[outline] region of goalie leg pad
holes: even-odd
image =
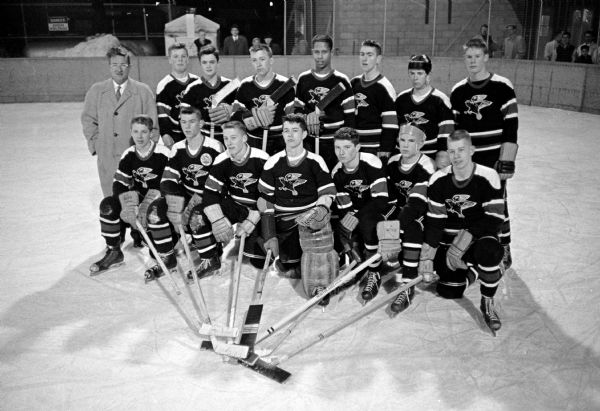
[[[114,247],[119,246],[120,242],[121,222],[119,217],[121,210],[120,202],[113,196],[108,196],[102,200],[99,207],[100,215],[101,234],[104,238],[107,245]]]
[[[332,228],[330,223],[327,223],[323,228],[317,231],[314,231],[306,227],[298,226],[299,238],[300,243],[303,253],[307,252],[320,253],[326,253],[333,250],[334,241]]]
[[[307,227],[299,226],[298,229],[300,245],[302,249],[301,266],[301,274],[303,286],[307,297],[311,297],[316,287],[327,287],[333,280],[339,270],[339,258],[333,247],[334,241],[332,228],[329,222],[320,230],[314,231]]]

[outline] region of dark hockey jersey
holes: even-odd
[[[137,191],[143,199],[149,189],[154,189],[159,190],[161,178],[169,157],[169,149],[163,145],[158,145],[152,142],[152,147],[149,153],[145,157],[141,157],[134,146],[127,148],[122,155],[115,173],[113,183],[113,195],[117,196],[126,191]]]
[[[352,211],[357,212],[367,205],[375,207],[381,212],[384,213],[388,207],[388,203],[389,199],[386,178],[383,168],[383,164],[377,156],[367,153],[359,153],[359,163],[357,168],[349,173],[340,162],[334,167],[332,174],[336,189],[336,203],[341,216],[347,212]]]
[[[232,161],[228,151],[223,152],[216,158],[206,181],[203,202],[206,206],[208,205],[220,203],[224,196],[228,196],[238,203],[252,209],[256,209],[256,203],[259,196],[258,183],[265,163],[269,157],[264,151],[247,146],[248,150],[244,159],[239,163]]]
[[[211,129],[210,118],[207,110],[212,107],[213,97],[217,92],[232,81],[227,77],[219,76],[214,86],[213,86],[203,78],[200,78],[188,85],[184,92],[181,102],[183,106],[189,106],[194,107],[200,110],[202,114],[202,118],[205,122],[201,132],[209,138]],[[222,130],[220,125],[214,125],[214,138],[222,142]],[[232,105],[236,94],[232,92],[225,98],[223,102]]]
[[[462,80],[453,87],[450,98],[457,129],[466,129],[471,135],[476,154],[474,160],[478,159],[477,153],[486,152],[489,161],[485,165],[492,168],[499,155],[501,143],[508,142],[517,143],[518,117],[518,108],[515,93],[511,82],[507,79],[496,74],[492,74],[484,81],[472,82],[468,79]]]
[[[216,140],[204,136],[203,144],[196,154],[191,154],[188,147],[187,139],[177,143],[172,147],[169,159],[164,171],[160,185],[161,191],[166,194],[173,194],[185,196],[188,199],[192,197],[194,193],[201,195],[203,194],[205,182],[209,172],[217,156],[224,151],[223,146]]]
[[[182,141],[185,137],[181,129],[179,122],[179,111],[182,98],[187,87],[199,78],[193,74],[189,74],[187,81],[182,82],[169,74],[160,81],[157,86],[156,96],[159,127],[161,135],[168,134],[172,137],[175,142]]]
[[[370,81],[365,81],[362,75],[352,78],[351,83],[354,94],[356,107],[355,118],[356,129],[360,136],[360,143],[363,148],[375,149],[378,151],[391,152],[396,145],[398,130],[398,124],[394,101],[396,96],[394,88],[388,79],[380,74],[378,77]]]
[[[446,140],[451,132],[454,130],[454,121],[449,98],[442,92],[433,87],[428,96],[418,102],[413,98],[413,88],[400,92],[396,99],[395,106],[399,124],[409,123],[421,129],[426,134],[426,141],[420,152],[434,158],[437,151],[446,150]]]
[[[343,126],[355,128],[355,110],[354,97],[348,76],[336,70],[332,70],[329,74],[324,77],[320,77],[315,74],[313,70],[307,70],[299,75],[296,88],[295,101],[295,111],[307,114],[315,111],[316,106],[337,84],[342,83],[347,89],[326,107],[321,119],[320,139],[333,139],[333,133]]]
[[[449,166],[434,173],[429,181],[428,194],[428,208],[425,227],[425,242],[433,247],[437,247],[439,243],[451,244],[455,235],[462,229],[467,229],[476,239],[485,236],[496,236],[504,219],[504,202],[499,177],[495,170],[475,163],[472,176],[464,181],[456,181],[451,166]]]
[[[274,209],[269,209],[266,213],[274,213],[278,215],[292,215],[301,213],[315,206],[319,197],[324,196],[330,196],[332,200],[335,198],[336,192],[332,178],[322,157],[305,150],[302,159],[295,166],[289,165],[285,150],[270,157],[265,164],[259,183],[259,190],[263,198],[273,205]]]

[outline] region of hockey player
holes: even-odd
[[[156,98],[160,133],[164,144],[169,147],[185,138],[181,130],[179,123],[179,113],[181,101],[185,90],[191,83],[198,79],[197,75],[188,72],[189,57],[185,44],[179,43],[175,43],[168,48],[169,63],[171,67],[171,73],[164,77],[157,85]]]
[[[210,238],[211,234],[200,231],[203,224],[202,201],[205,183],[209,172],[217,156],[224,151],[223,147],[217,140],[206,137],[201,133],[202,123],[200,111],[195,108],[183,107],[180,113],[180,123],[186,139],[175,144],[172,149],[160,183],[161,197],[151,203],[147,212],[148,225],[157,250],[168,269],[175,269],[177,262],[174,252],[174,244],[178,236],[173,234],[174,228],[177,232],[180,225],[192,235],[192,247],[200,253],[201,261],[198,271],[199,276],[204,276],[220,268],[220,258],[217,246]],[[145,272],[147,282],[164,274],[159,265],[155,265]]]
[[[204,124],[202,128],[203,135],[214,138],[223,144],[221,125],[230,119],[232,111],[232,105],[235,95],[234,91],[222,101],[217,107],[212,107],[213,98],[216,93],[231,82],[230,79],[218,74],[219,62],[220,58],[219,53],[213,46],[205,46],[199,50],[198,57],[201,69],[201,77],[192,83],[185,89],[183,97],[181,101],[182,106],[190,107],[194,107],[200,110]]]
[[[456,127],[467,130],[471,135],[475,152],[473,159],[476,163],[496,169],[502,181],[504,196],[506,201],[506,180],[514,175],[517,150],[518,112],[516,97],[512,84],[507,78],[488,72],[486,65],[489,59],[488,50],[484,43],[476,39],[467,42],[465,54],[465,62],[469,76],[455,85],[452,90],[450,98],[456,121]],[[505,200],[505,217],[500,233],[500,240],[504,247],[503,265],[505,269],[511,268],[512,260],[510,249],[510,224],[507,205]]]
[[[417,277],[420,252],[423,241],[423,222],[427,209],[427,188],[428,182],[436,167],[432,159],[420,152],[424,145],[426,138],[424,131],[413,125],[406,123],[401,125],[398,140],[400,153],[391,157],[386,167],[389,191],[395,210],[392,215],[400,221],[402,245],[401,259],[402,263],[402,272],[396,277],[397,283],[408,282]],[[392,312],[401,312],[409,306],[414,296],[414,287],[410,287],[406,292],[400,293],[391,306]]]
[[[150,136],[154,125],[151,117],[144,115],[137,115],[131,121],[131,136],[135,145],[125,150],[122,156],[115,174],[113,184],[113,195],[104,198],[100,204],[100,218],[101,232],[106,242],[107,247],[105,257],[91,265],[90,273],[94,275],[123,263],[124,256],[120,248],[126,222],[132,227],[132,237],[134,237],[134,247],[142,247],[141,235],[135,230],[137,218],[146,226],[146,220],[144,211],[152,200],[160,196],[159,188],[160,179],[168,159],[169,151],[164,145],[158,145],[151,140]]]
[[[503,251],[497,235],[504,216],[504,205],[499,175],[494,169],[472,162],[475,150],[468,132],[464,130],[456,130],[449,136],[447,149],[452,165],[434,173],[429,181],[428,194],[428,209],[425,227],[425,236],[420,258],[419,270],[425,275],[431,275],[434,269],[439,276],[437,291],[441,297],[452,299],[461,298],[467,287],[479,279],[481,295],[481,310],[487,325],[495,333],[502,325],[494,306],[494,297],[502,274],[499,265],[502,261]]]
[[[285,76],[275,73],[272,68],[274,61],[270,47],[262,44],[250,49],[250,58],[256,74],[243,79],[235,97],[234,109],[236,112],[232,118],[244,122],[248,131],[248,142],[251,147],[259,148],[263,147],[263,138],[267,138],[266,152],[271,155],[280,151],[285,147],[282,136],[282,124],[281,119],[284,114],[293,111],[294,93],[293,87],[275,104],[271,104],[270,97],[278,88],[288,80]]]
[[[361,153],[358,133],[353,128],[343,127],[336,132],[334,136],[335,153],[340,162],[333,169],[332,174],[337,193],[336,198],[337,208],[340,218],[338,229],[340,240],[346,249],[353,246],[354,239],[364,246],[367,259],[378,252],[377,224],[385,219],[385,215],[389,209],[388,202],[389,200],[386,179],[382,164],[378,157],[369,153]],[[367,274],[367,282],[362,292],[362,297],[365,301],[369,301],[377,295],[381,282],[381,258],[369,267]]]
[[[300,74],[296,88],[295,103],[295,111],[307,114],[306,119],[309,133],[311,137],[308,142],[308,148],[315,153],[315,138],[319,139],[319,154],[325,161],[328,168],[332,169],[338,161],[333,149],[333,136],[336,131],[343,126],[348,127],[354,127],[354,114],[355,110],[354,97],[349,78],[344,74],[331,68],[333,41],[329,35],[315,35],[312,40],[312,53],[315,67]],[[317,112],[316,106],[334,87],[340,83],[345,87],[345,91],[328,104],[323,112]]]
[[[442,168],[450,164],[445,150],[447,137],[454,129],[454,121],[449,99],[444,93],[430,85],[430,75],[432,68],[432,61],[426,54],[411,56],[408,65],[408,74],[411,80],[413,87],[399,93],[396,99],[395,104],[399,124],[407,123],[419,127],[426,134],[426,140],[421,152],[436,160],[437,156],[437,168]]]
[[[300,271],[307,296],[315,295],[330,283],[337,273],[338,261],[337,253],[333,249],[333,235],[329,221],[331,205],[336,193],[334,184],[324,161],[320,156],[306,150],[303,146],[303,141],[308,135],[304,117],[300,114],[291,114],[283,117],[283,137],[285,141],[285,149],[269,158],[259,181],[261,221],[265,250],[271,250],[275,256],[280,256],[276,267],[289,276],[297,276]],[[298,267],[302,261],[302,268]]]
[[[232,224],[237,223],[235,235],[240,236],[243,231],[246,235],[244,254],[256,268],[263,268],[265,255],[259,236],[261,228],[255,229],[260,220],[260,214],[257,208],[257,200],[259,196],[258,183],[265,163],[269,156],[260,149],[250,147],[247,142],[247,135],[245,125],[238,121],[231,121],[223,124],[223,136],[225,143],[226,151],[217,156],[206,181],[203,202],[205,215],[210,223],[200,229],[204,232],[213,233],[214,240],[225,245],[232,239],[234,234]]]
[[[362,151],[378,155],[385,162],[389,157],[395,145],[398,131],[398,123],[394,103],[396,93],[390,81],[380,73],[380,66],[382,59],[382,51],[381,46],[378,42],[371,40],[364,40],[360,50],[360,62],[363,74],[355,77],[351,80],[356,106],[356,128],[360,136]]]

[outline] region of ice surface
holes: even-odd
[[[512,219],[514,268],[506,273],[498,293],[504,327],[494,339],[479,316],[479,287],[472,287],[461,301],[441,300],[427,287],[421,287],[411,308],[393,319],[382,309],[282,364],[293,376],[281,386],[243,367],[224,363],[218,355],[198,349],[200,341],[193,333],[194,318],[184,318],[168,279],[146,285],[142,279],[147,253],[133,249],[129,238],[124,249],[127,264],[114,271],[89,278],[88,266],[102,255],[103,245],[96,213],[101,196],[94,160],[88,153],[79,122],[82,103],[0,105],[0,171],[0,408],[4,410],[103,410],[112,409],[143,410],[184,409],[255,410],[276,409],[299,410],[329,409],[358,410],[418,409],[429,410],[600,410],[600,234],[600,175],[596,172],[600,150],[600,116],[550,109],[520,107],[520,148],[516,177],[508,184]],[[289,336],[275,355],[285,355],[307,339],[360,308],[357,288],[333,299],[326,311],[314,310]],[[265,288],[262,326],[270,325],[304,302],[299,282],[269,274]],[[235,250],[230,250],[223,275],[201,281],[214,322],[227,323],[227,297]],[[256,269],[244,265],[240,290],[238,324],[249,301]],[[190,298],[194,290],[177,277],[184,292],[181,298],[188,313],[198,313]]]

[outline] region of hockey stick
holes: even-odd
[[[257,344],[265,340],[275,333],[275,332],[288,324],[309,308],[315,305],[334,290],[352,280],[354,276],[375,261],[381,258],[380,254],[376,253],[357,267],[353,269],[344,275],[339,276],[328,286],[318,294],[307,301],[298,308],[272,326],[267,329],[266,334],[264,334],[257,340]]]
[[[238,89],[241,83],[239,79],[236,77],[212,96],[211,103],[211,107],[215,108],[228,96],[233,92]],[[210,137],[214,139],[215,129],[215,123],[211,121],[210,124]]]
[[[319,101],[315,107],[315,112],[319,117],[323,111],[340,95],[346,90],[346,88],[343,83],[340,82],[335,86],[331,89],[325,97]],[[320,148],[319,131],[315,135],[315,154],[319,155]]]
[[[263,131],[262,146],[262,151],[266,152],[267,148],[268,131],[269,131],[268,129],[264,129]]]
[[[344,319],[340,322],[332,327],[322,332],[315,335],[302,344],[297,347],[290,353],[277,359],[273,359],[272,364],[277,365],[291,358],[330,336],[334,334],[357,321],[365,316],[390,303],[401,293],[421,282],[423,277],[421,275],[409,282],[404,284],[392,293],[388,295],[382,300],[365,307]]]
[[[292,76],[285,82],[276,89],[267,99],[263,104],[267,106],[272,106],[278,103],[279,100],[289,91],[295,87],[296,83],[295,78]],[[263,130],[262,147],[262,151],[267,151],[268,128]]]
[[[237,309],[237,304],[239,292],[239,288],[242,266],[243,254],[245,243],[247,233],[243,232],[240,237],[239,249],[238,253],[237,262],[236,268],[233,275],[232,280],[230,297],[228,313],[228,328],[234,328],[235,322],[235,317]],[[246,346],[246,357],[248,348]],[[233,343],[233,340],[229,341],[229,342]]]

